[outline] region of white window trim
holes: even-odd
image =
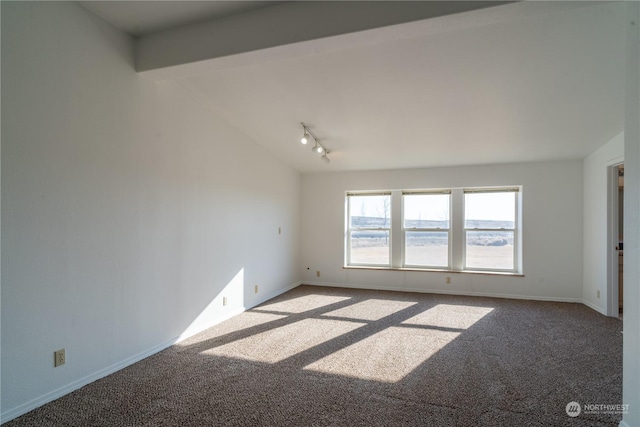
[[[464,207],[464,195],[467,193],[499,193],[512,192],[516,193],[514,211],[515,224],[513,228],[467,228],[465,225],[465,211],[462,212],[462,226],[463,230],[462,237],[462,271],[494,272],[503,273],[520,273],[520,259],[519,254],[520,242],[519,238],[520,222],[520,199],[521,199],[519,187],[503,187],[501,188],[474,188],[462,190],[463,205]],[[511,269],[468,267],[466,259],[467,239],[467,231],[510,231],[514,233],[513,254],[513,268]]]
[[[401,262],[402,268],[413,269],[419,269],[440,270],[447,271],[451,269],[452,252],[451,213],[451,190],[433,190],[417,191],[413,190],[411,191],[402,191],[400,194],[402,206],[401,225],[401,242],[402,260]],[[444,194],[449,195],[449,228],[418,228],[414,227],[410,228],[405,228],[404,207],[405,196],[418,195],[439,195]],[[405,245],[407,232],[447,232],[447,266],[439,266],[424,264],[406,264],[406,258]]]
[[[385,195],[392,196],[392,191],[374,191],[372,192],[347,192],[345,200],[346,200],[346,218],[345,247],[345,258],[347,266],[366,267],[371,267],[390,268],[392,265],[392,243],[394,239],[392,238],[393,220],[394,217],[392,208],[390,209],[389,228],[381,227],[358,227],[352,228],[350,219],[351,215],[350,208],[349,197],[368,196],[381,196]],[[354,231],[389,231],[389,263],[385,264],[357,263],[351,263],[351,233]],[[393,197],[391,197],[391,203],[393,203]]]
[[[438,189],[416,190],[373,191],[350,191],[345,194],[345,268],[359,268],[379,270],[423,271],[436,272],[469,273],[523,276],[522,249],[522,186],[501,186],[503,187]],[[464,226],[464,192],[498,192],[513,191],[519,193],[515,200],[515,227],[504,231],[514,231],[514,269],[492,269],[466,268],[466,230]],[[404,256],[405,231],[423,231],[423,229],[404,229],[404,209],[403,194],[432,194],[450,191],[449,246],[449,267],[440,267],[405,265]],[[358,196],[361,195],[391,195],[390,228],[358,228],[354,229],[350,227],[349,196]],[[363,264],[350,262],[350,250],[351,246],[350,237],[353,230],[389,231],[389,264]],[[445,231],[442,229],[424,229],[424,231]]]

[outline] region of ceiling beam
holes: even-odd
[[[300,1],[287,2],[221,19],[184,26],[140,37],[136,42],[136,69],[140,72],[150,71],[271,48],[410,22],[441,17],[511,3],[506,1]]]

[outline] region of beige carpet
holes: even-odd
[[[578,417],[570,418],[564,409],[571,400],[584,404],[621,404],[622,362],[622,321],[601,315],[582,305],[575,304],[300,286],[281,296],[127,368],[12,421],[7,426],[395,426],[617,426],[622,415],[584,410]]]

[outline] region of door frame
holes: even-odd
[[[624,164],[624,159],[618,158],[608,163],[607,170],[607,242],[606,246],[607,260],[607,316],[615,317],[619,317],[619,264],[618,253],[616,249],[619,243],[619,183],[618,166]]]

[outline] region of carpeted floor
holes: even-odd
[[[28,426],[495,426],[617,426],[622,415],[585,410],[587,404],[620,404],[622,383],[622,321],[601,315],[581,304],[577,304],[299,286],[293,290],[168,349],[5,424],[9,427]],[[571,400],[582,404],[582,413],[574,418],[567,416],[566,407]]]

